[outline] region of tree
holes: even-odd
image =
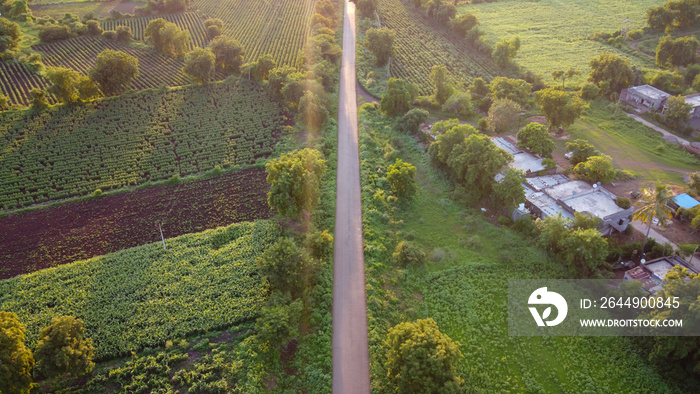
[[[255,327],[258,338],[264,342],[268,342],[274,346],[282,345],[294,338],[300,336],[299,326],[303,308],[303,301],[299,300],[292,302],[290,296],[276,293],[270,297],[267,305],[260,310],[260,316],[256,319]]]
[[[595,182],[608,183],[612,181],[616,176],[616,172],[612,165],[611,157],[604,155],[600,155],[596,156],[590,156],[586,161],[576,165],[573,170],[574,174],[590,182],[595,183]]]
[[[190,43],[190,36],[189,31],[183,30],[172,22],[168,22],[161,18],[157,18],[149,22],[144,32],[144,36],[148,44],[152,45],[155,49],[164,53],[179,56],[185,53]]]
[[[663,113],[664,123],[670,127],[677,130],[681,130],[690,117],[690,112],[693,108],[691,104],[685,102],[685,98],[679,95],[677,96],[672,96],[667,99]]]
[[[216,18],[210,18],[204,21],[204,25],[207,30],[207,35],[210,40],[215,38],[221,35],[221,32],[223,28],[223,20]]]
[[[634,205],[640,207],[633,215],[633,219],[641,221],[644,224],[648,223],[648,227],[642,247],[642,251],[644,251],[651,228],[652,222],[654,218],[658,219],[659,225],[664,226],[668,219],[672,218],[674,210],[667,205],[673,199],[673,193],[671,188],[665,185],[656,184],[654,188],[646,188],[642,189],[641,199]]]
[[[450,20],[456,16],[457,10],[454,4],[448,3],[444,0],[428,0],[425,4],[425,8],[428,15],[439,23],[444,25],[448,24]]]
[[[128,26],[118,26],[116,29],[116,37],[117,41],[124,43],[126,43],[130,42],[133,38],[133,34],[130,27]]]
[[[297,150],[283,155],[278,159],[271,160],[266,164],[267,182],[271,184],[268,194],[268,204],[284,216],[298,216],[304,211],[311,212],[318,202],[321,179],[326,170],[326,162],[318,151],[306,148],[302,150]]]
[[[378,0],[356,0],[358,10],[359,10],[363,17],[368,18],[374,18],[376,12],[378,8]]]
[[[308,41],[306,48],[306,55],[305,60],[308,65],[312,65],[323,59],[335,65],[342,56],[342,50],[339,45],[338,46],[334,35],[326,34],[317,34]]]
[[[688,184],[691,189],[696,193],[694,194],[700,195],[700,172],[689,173],[689,180]]]
[[[196,83],[201,84],[205,84],[214,76],[215,68],[215,56],[209,49],[196,48],[185,56],[183,72],[187,75]]]
[[[138,59],[120,51],[115,51],[106,49],[98,55],[96,59],[94,68],[90,72],[90,78],[100,89],[105,95],[109,96],[119,94],[128,88],[132,80],[139,75],[139,70]]]
[[[10,312],[0,311],[0,392],[5,393],[14,393],[29,394],[33,386],[32,379],[32,371],[35,361],[30,350],[24,346],[26,328],[18,319],[17,314]]]
[[[5,18],[0,18],[0,54],[3,54],[8,51],[13,51],[18,48],[22,32],[18,24],[10,21]]]
[[[394,117],[405,114],[410,108],[413,101],[417,93],[417,88],[413,85],[401,79],[390,78],[387,85],[387,91],[382,96],[380,103],[381,110],[389,116]]]
[[[376,61],[376,65],[380,67],[386,66],[393,53],[394,47],[394,40],[396,35],[393,30],[386,28],[382,28],[378,29],[370,28],[366,33],[364,44],[366,48],[370,50],[374,54]]]
[[[580,277],[588,278],[609,267],[605,260],[608,255],[608,244],[598,229],[583,229],[578,228],[568,230],[561,243],[561,252],[560,256],[566,265],[576,271]]]
[[[91,339],[85,338],[84,333],[83,320],[70,316],[60,316],[52,319],[51,324],[41,330],[35,354],[37,362],[37,369],[44,375],[50,378],[67,373],[75,377],[91,372],[95,364],[91,361],[94,356],[94,347]]]
[[[665,67],[669,65],[677,67],[684,67],[697,62],[698,58],[698,48],[700,48],[700,42],[696,37],[692,36],[679,37],[675,39],[671,36],[667,35],[660,40],[656,50],[656,64],[660,67]]]
[[[519,122],[521,107],[513,101],[508,99],[496,99],[489,109],[487,118],[489,130],[494,133],[502,133],[511,129]]]
[[[634,78],[634,74],[628,60],[616,54],[604,51],[599,57],[591,59],[589,63],[591,71],[588,77],[589,81],[597,84],[601,89],[601,93],[607,95],[614,93],[618,93],[624,88],[630,86]]]
[[[586,161],[589,157],[594,156],[600,155],[600,152],[597,151],[594,146],[586,141],[581,139],[578,139],[572,142],[567,142],[566,149],[568,152],[572,152],[572,156],[569,160],[574,167],[578,164]]]
[[[63,25],[50,25],[44,27],[39,31],[38,36],[41,41],[47,43],[54,42],[67,39],[72,37],[72,35],[69,26]]]
[[[438,104],[443,105],[446,101],[454,92],[454,88],[452,78],[447,69],[444,65],[436,65],[432,67],[430,78],[434,88],[432,97]]]
[[[30,96],[32,100],[32,107],[39,110],[45,108],[49,105],[46,91],[36,88],[30,91]]]
[[[547,118],[549,125],[554,128],[567,127],[574,123],[575,119],[581,116],[587,105],[584,100],[575,95],[570,94],[553,88],[548,88],[536,92],[536,101],[540,106],[541,111]]]
[[[397,123],[397,129],[402,132],[411,134],[420,132],[420,125],[426,122],[429,115],[428,111],[419,108],[415,108],[408,111]]]
[[[49,68],[46,73],[47,78],[53,85],[48,88],[48,92],[55,95],[64,103],[73,104],[83,100],[91,99],[99,95],[97,88],[89,78],[71,69],[56,67],[58,68]]]
[[[416,171],[416,167],[397,158],[394,164],[389,165],[387,171],[387,181],[394,195],[399,198],[404,199],[409,199],[416,193],[416,184],[415,179]]]
[[[460,344],[454,341],[448,336],[440,332],[438,325],[433,319],[427,319],[401,323],[390,329],[386,340],[382,346],[386,354],[385,366],[387,371],[388,384],[395,390],[402,393],[458,393],[463,382],[456,372],[456,363],[463,356],[459,349]]]
[[[97,36],[101,35],[103,33],[103,29],[101,27],[99,22],[95,20],[88,20],[86,23],[87,29],[87,33],[88,35]]]
[[[257,261],[260,274],[266,277],[272,289],[289,295],[294,299],[299,298],[305,288],[309,288],[313,286],[319,271],[318,262],[314,260],[300,248],[296,244],[291,238],[283,237],[278,240],[275,244],[267,249]]]
[[[568,79],[572,78],[572,77],[580,74],[580,72],[574,68],[570,67],[567,71],[561,70],[556,70],[551,73],[552,77],[555,81],[561,79],[562,83],[562,89],[566,88],[565,87],[565,81]]]
[[[268,54],[259,57],[257,61],[257,66],[253,73],[255,79],[260,80],[267,80],[269,75],[270,71],[276,67],[275,61],[272,55]]]
[[[0,111],[7,109],[7,108],[9,105],[9,101],[8,97],[1,93],[0,94]]]
[[[407,241],[400,241],[395,248],[391,258],[402,267],[413,265],[420,265],[424,263],[426,256],[424,251],[419,247]]]
[[[473,108],[470,94],[465,92],[455,92],[444,104],[442,107],[442,111],[450,113],[459,116],[467,117],[473,114]]]
[[[303,121],[303,124],[312,131],[316,132],[322,128],[326,122],[329,116],[329,112],[325,104],[322,99],[311,91],[306,91],[299,102],[299,113]]]
[[[667,10],[664,6],[658,6],[656,7],[652,7],[647,10],[647,24],[653,29],[660,32],[664,31],[673,24],[674,15]]]
[[[522,106],[527,106],[531,96],[532,88],[531,84],[521,79],[512,79],[504,77],[495,77],[489,85],[489,88],[492,99],[508,99],[513,101]]]
[[[571,227],[575,229],[584,229],[582,230],[591,229],[600,229],[604,224],[603,220],[589,213],[583,213],[575,212],[573,221]]]
[[[492,57],[497,64],[502,67],[511,64],[516,55],[520,48],[520,40],[517,36],[508,40],[504,39],[497,43],[492,53]]]
[[[700,329],[700,318],[697,313],[691,312],[700,310],[700,276],[679,265],[667,272],[661,290],[656,294],[663,299],[678,300],[679,308],[668,308],[660,307],[651,311],[645,318],[664,320],[683,320],[683,329],[696,332]],[[696,336],[681,337],[663,336],[653,336],[653,347],[649,359],[668,365],[671,362],[693,374],[700,375],[700,337]]]
[[[517,136],[518,144],[536,154],[545,157],[550,157],[555,147],[554,141],[552,139],[544,126],[537,123],[529,123],[527,126],[518,131]]]
[[[505,176],[493,186],[493,192],[494,206],[498,207],[504,212],[510,213],[520,204],[525,202],[525,193],[522,184],[525,174],[520,170],[512,168],[508,168],[503,175]]]
[[[216,66],[218,69],[227,73],[239,73],[244,58],[245,52],[239,41],[225,36],[219,36],[212,41],[209,45],[209,49],[212,51],[216,58]]]
[[[477,17],[469,12],[460,15],[451,20],[450,21],[450,26],[453,31],[454,32],[461,37],[465,37],[466,33],[471,30],[479,24]]]

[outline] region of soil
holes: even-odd
[[[282,347],[280,354],[280,360],[282,363],[285,373],[289,376],[293,375],[297,373],[297,368],[291,367],[290,365],[293,361],[298,347],[298,343],[295,338]]]
[[[73,202],[7,216],[0,219],[0,280],[42,269],[93,257],[144,244],[161,241],[159,226],[160,222],[165,237],[169,238],[244,221],[270,218],[272,213],[267,203],[268,186],[265,171],[260,169],[250,169],[207,179],[173,185],[162,185],[108,196],[96,199]]]

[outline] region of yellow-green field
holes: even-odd
[[[571,67],[579,70],[583,74],[572,79],[572,84],[578,84],[584,81],[589,71],[588,61],[605,50],[627,56],[634,65],[642,67],[654,67],[653,59],[631,50],[622,51],[599,42],[587,40],[587,37],[597,32],[612,32],[628,27],[637,29],[645,26],[646,10],[651,7],[664,4],[665,0],[617,0],[613,1],[599,0],[514,0],[459,6],[459,13],[472,12],[478,17],[481,29],[486,33],[485,40],[491,44],[516,35],[521,38],[521,48],[515,60],[518,64],[549,79],[551,71]]]

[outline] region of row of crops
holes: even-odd
[[[422,94],[430,94],[432,87],[429,77],[433,65],[445,65],[460,83],[468,84],[476,77],[490,78],[497,75],[497,67],[488,56],[477,52],[443,26],[439,26],[428,18],[408,1],[396,0],[383,0],[380,5],[382,26],[392,28],[396,33],[395,44],[396,50],[391,65],[391,76],[407,80],[418,85]]]
[[[260,55],[271,54],[279,65],[294,65],[299,52],[304,46],[310,30],[309,21],[314,9],[315,0],[195,0],[194,5],[200,9],[207,17],[219,18],[224,21],[223,32],[227,35],[240,41],[246,51],[246,61],[256,60]]]
[[[31,100],[29,92],[35,88],[44,89],[50,86],[50,82],[41,75],[29,69],[25,64],[15,61],[0,61],[0,92],[8,97],[10,104],[15,105],[21,105],[25,106],[30,104]],[[57,101],[54,96],[47,97],[52,104]]]
[[[0,114],[0,208],[9,209],[91,193],[97,189],[106,190],[136,185],[149,181],[204,172],[219,166],[249,165],[272,153],[286,118],[280,106],[272,101],[261,86],[245,79],[235,79],[224,82],[201,86],[141,92],[73,107],[60,106],[41,111],[17,111]]]
[[[235,324],[255,317],[266,295],[265,286],[257,272],[255,261],[280,235],[279,228],[273,221],[258,221],[238,224],[201,233],[187,235],[167,241],[168,251],[164,250],[162,244],[155,243],[6,280],[0,282],[0,310],[15,312],[27,327],[29,346],[35,346],[40,328],[48,325],[53,317],[60,315],[72,315],[84,319],[87,336],[92,338],[96,346],[96,358],[105,358],[128,354],[132,350],[163,344],[168,340]]]
[[[195,12],[179,13],[153,16],[130,18],[114,20],[106,20],[101,22],[103,30],[115,30],[119,26],[127,26],[131,28],[134,39],[143,41],[145,29],[150,21],[160,18],[173,23],[184,30],[189,30],[191,42],[189,49],[193,49],[196,47],[204,47],[208,46],[209,42],[208,36],[201,16]]]
[[[180,86],[190,83],[189,78],[185,76],[182,70],[184,63],[183,59],[166,55],[154,50],[137,48],[126,45],[101,37],[83,36],[53,43],[36,45],[33,49],[42,52],[44,62],[47,66],[56,67],[64,67],[73,69],[87,75],[90,69],[94,67],[96,57],[106,49],[122,51],[139,59],[139,75],[132,83],[132,87],[137,90],[160,87],[164,85],[173,86]]]

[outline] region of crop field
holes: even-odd
[[[9,103],[26,106],[32,102],[29,93],[33,88],[45,89],[51,85],[49,81],[41,75],[30,70],[22,63],[14,61],[0,61],[0,91],[9,98]],[[50,102],[54,103],[57,101],[52,95],[48,96]]]
[[[513,337],[508,335],[507,309],[508,279],[560,278],[567,273],[530,239],[504,226],[495,226],[479,209],[470,209],[451,199],[453,186],[431,163],[429,156],[413,137],[394,131],[392,123],[360,111],[360,156],[362,160],[363,215],[367,284],[367,298],[372,379],[375,383],[385,376],[383,343],[389,328],[403,321],[433,317],[441,331],[460,343],[464,357],[457,363],[457,372],[473,392],[676,392],[677,380],[667,380],[646,360],[647,354],[642,353],[630,338],[604,337]],[[387,188],[385,179],[375,179],[397,157],[417,166],[417,192],[412,201],[398,209],[382,205],[380,195]],[[424,264],[401,268],[390,257],[397,241],[408,238],[428,254]],[[614,369],[610,367],[610,360],[616,360]]]
[[[182,29],[190,32],[191,43],[189,49],[200,47],[204,48],[209,44],[209,40],[206,31],[201,15],[195,12],[186,12],[182,13],[160,15],[144,17],[128,18],[116,20],[106,20],[101,22],[103,30],[115,30],[119,26],[127,26],[131,28],[135,40],[144,41],[144,33],[147,26],[150,21],[161,18],[175,24]]]
[[[86,0],[65,2],[61,0],[44,0],[32,2],[29,6],[33,15],[37,17],[50,16],[57,19],[61,18],[67,13],[73,13],[82,16],[88,13],[93,13],[96,17],[101,18],[108,17],[111,11],[115,9],[123,13],[128,13],[132,15],[134,8],[145,5],[145,2],[133,1],[121,1],[116,0],[106,1],[98,1]]]
[[[476,15],[485,34],[485,40],[491,44],[518,35],[521,41],[521,47],[515,61],[525,68],[541,75],[547,80],[552,80],[550,75],[553,70],[573,67],[583,74],[570,80],[571,86],[579,84],[585,80],[590,70],[588,64],[590,59],[597,56],[604,50],[628,57],[631,63],[639,67],[655,67],[652,59],[633,50],[621,51],[611,46],[586,38],[597,32],[609,33],[628,27],[635,29],[644,27],[646,23],[646,9],[665,3],[661,0],[615,1],[595,0],[542,0],[534,2],[527,0],[514,0],[505,2],[484,3],[459,6],[459,13],[470,12]]]
[[[219,166],[223,168],[250,165],[271,154],[287,119],[279,105],[271,101],[261,86],[245,79],[234,80],[202,86],[141,92],[73,107],[54,107],[41,112],[25,111],[6,112],[0,115],[0,207],[6,210],[70,197],[90,194],[97,189],[106,190],[138,185],[146,182],[205,172]]]
[[[391,76],[407,80],[418,85],[422,94],[430,94],[432,87],[429,78],[433,65],[445,65],[454,76],[458,84],[464,85],[470,83],[476,77],[483,77],[489,79],[497,75],[498,69],[488,55],[484,55],[473,50],[444,27],[428,19],[409,2],[400,0],[383,0],[380,5],[382,26],[394,29],[396,33],[395,45],[397,50],[391,64]]]
[[[254,318],[266,296],[266,287],[257,273],[256,258],[280,236],[280,230],[276,223],[269,221],[258,221],[237,224],[201,233],[185,235],[168,241],[168,251],[164,250],[160,242],[146,245],[103,256],[0,281],[0,310],[16,312],[28,331],[28,346],[35,347],[40,328],[49,324],[52,318],[59,315],[72,315],[84,320],[87,337],[94,339],[97,359],[120,356],[147,346],[163,345],[167,339],[183,338],[188,335],[225,327]]]
[[[73,69],[85,75],[94,67],[96,57],[105,49],[122,51],[139,59],[139,76],[133,80],[132,87],[137,90],[156,88],[164,85],[171,86],[179,86],[189,84],[190,80],[182,71],[184,64],[183,59],[165,55],[154,50],[136,48],[100,37],[83,36],[53,43],[36,45],[32,48],[43,53],[42,57],[45,64],[52,67],[65,67]]]
[[[176,185],[162,185],[106,196],[98,199],[73,202],[54,207],[33,210],[0,218],[0,279],[6,278],[101,255],[161,240],[157,224],[162,223],[164,237],[170,238],[244,221],[269,218],[271,214],[266,194],[269,187],[266,181],[266,172],[261,169],[248,169],[207,179],[187,182]]]
[[[271,54],[279,65],[295,65],[299,51],[304,47],[310,31],[309,21],[313,13],[315,0],[194,0],[194,6],[199,8],[207,17],[219,18],[224,21],[223,33],[241,42],[246,52],[246,61],[256,60],[260,55]]]

